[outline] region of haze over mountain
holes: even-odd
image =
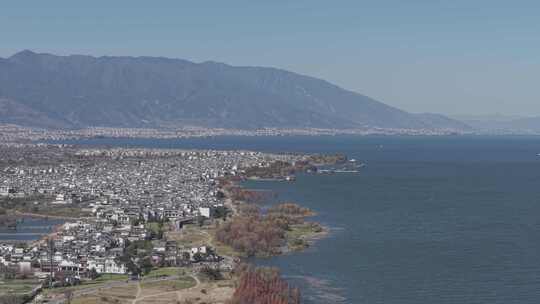
[[[454,119],[462,121],[473,128],[479,131],[483,131],[505,133],[530,134],[540,134],[540,117],[532,117],[512,116],[498,114],[494,115],[467,115],[453,116]]]
[[[0,58],[0,122],[24,125],[57,128],[77,128],[91,126],[130,127],[172,127],[186,125],[233,128],[285,127],[350,128],[370,127],[420,129],[451,129],[462,130],[470,128],[465,124],[438,114],[412,114],[389,106],[363,95],[343,89],[326,81],[278,69],[258,67],[237,67],[215,62],[194,63],[186,60],[155,57],[96,57],[79,55],[61,56],[23,51],[8,58]]]

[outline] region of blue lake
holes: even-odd
[[[18,219],[17,228],[12,228],[4,227],[0,226],[0,242],[5,241],[32,241],[40,239],[43,236],[52,232],[55,226],[59,225],[64,223],[66,221],[55,219],[51,219],[35,218],[26,217]]]
[[[80,144],[174,148],[246,149],[278,152],[343,153],[367,164],[359,174],[300,175],[295,183],[258,181],[245,183],[249,187],[276,191],[279,200],[293,200],[318,212],[314,219],[331,228],[331,233],[305,252],[256,261],[260,264],[279,267],[292,284],[301,286],[305,303],[540,303],[540,156],[540,137],[367,137],[339,136],[334,137],[273,137],[265,138],[231,137],[179,140],[89,140],[75,142]]]

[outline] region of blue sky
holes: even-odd
[[[438,112],[448,114],[483,114],[540,115],[540,91],[537,87],[540,72],[540,2],[534,1],[465,0],[441,1],[436,0],[366,1],[280,1],[203,1],[6,1],[0,1],[0,57],[7,57],[22,49],[59,54],[122,55],[144,55],[182,58],[198,62],[212,60],[237,65],[273,66],[325,79],[346,88],[371,96],[389,104],[413,112]]]

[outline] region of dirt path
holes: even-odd
[[[137,300],[137,298],[139,298],[142,291],[140,282],[138,282],[137,285],[137,291],[135,299],[132,300],[132,304],[135,304]]]

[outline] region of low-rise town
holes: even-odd
[[[362,128],[346,129],[304,128],[281,128],[271,127],[256,129],[231,129],[200,127],[196,126],[171,128],[166,129],[160,128],[126,128],[92,127],[82,129],[64,130],[59,130],[35,128],[9,124],[0,124],[0,142],[8,143],[16,143],[32,141],[55,141],[85,139],[116,138],[134,138],[179,139],[203,137],[230,136],[318,136],[357,135],[361,136],[376,135],[400,135],[423,136],[435,136],[461,134],[492,134],[488,132],[468,131],[453,129],[418,129],[396,128],[383,128],[366,126]],[[501,134],[511,134],[511,132],[504,132]]]
[[[184,226],[197,227],[214,224],[226,217],[232,209],[220,185],[220,180],[241,175],[245,168],[267,166],[277,161],[292,163],[303,160],[305,156],[294,154],[271,154],[258,152],[129,148],[78,148],[62,145],[32,145],[22,148],[15,146],[3,145],[0,166],[0,210],[4,215],[0,237],[0,272],[5,278],[32,277],[40,280],[42,286],[64,286],[78,283],[82,280],[91,280],[102,274],[128,275],[132,279],[136,279],[156,268],[173,267],[209,268],[227,272],[233,269],[235,262],[232,257],[219,255],[211,242],[194,245],[174,236],[183,233]],[[33,242],[14,243],[2,239],[2,234],[15,233],[17,225],[26,217],[39,217],[64,221],[45,236]],[[6,220],[16,215],[14,222]]]

